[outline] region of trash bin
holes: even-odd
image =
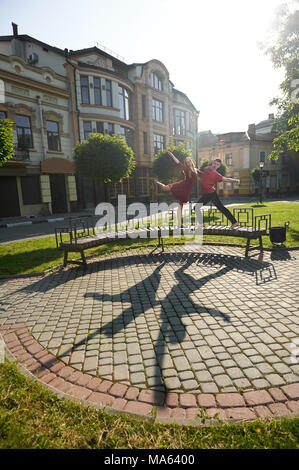
[[[284,227],[271,227],[270,230],[270,239],[273,244],[278,243],[283,243],[286,239],[286,226]]]

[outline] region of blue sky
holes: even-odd
[[[20,34],[27,34],[51,45],[75,50],[95,46],[95,41],[124,58],[125,63],[144,62],[156,58],[164,63],[176,88],[187,94],[200,113],[198,123],[199,130],[210,129],[214,132],[246,131],[249,123],[256,123],[267,118],[269,113],[275,112],[275,108],[269,106],[269,101],[279,94],[279,85],[283,78],[283,71],[274,69],[269,58],[257,45],[269,37],[276,10],[283,0],[144,0],[33,0],[0,0],[0,35],[12,35],[11,21],[18,24]]]

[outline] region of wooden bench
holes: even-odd
[[[169,236],[180,235],[195,233],[198,226],[193,224],[180,230],[173,225],[174,215],[172,210],[172,222],[167,225],[158,225],[151,226],[153,220],[147,222],[151,225],[141,226],[137,220],[137,227],[130,228],[128,223],[125,229],[119,229],[117,225],[114,231],[109,230],[95,233],[95,219],[91,216],[82,218],[69,219],[67,227],[55,228],[56,244],[57,248],[64,251],[64,267],[68,262],[68,252],[79,252],[81,255],[81,261],[71,261],[86,266],[85,250],[105,244],[120,239],[131,239],[134,233],[134,238],[158,238],[158,246],[162,246],[162,251],[164,251],[164,238]],[[245,252],[245,257],[247,257],[250,250],[257,249],[263,252],[263,246],[262,237],[269,234],[271,226],[271,214],[253,216],[253,209],[237,208],[233,210],[235,217],[239,223],[239,227],[231,230],[228,222],[223,214],[216,209],[212,209],[205,212],[205,216],[208,220],[202,230],[203,235],[210,235],[246,238],[247,242]],[[250,246],[250,241],[255,239],[259,240],[259,246]],[[67,235],[67,240],[62,239]],[[155,223],[157,220],[157,214],[155,218]]]

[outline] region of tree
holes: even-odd
[[[168,151],[172,152],[175,157],[182,163],[187,157],[192,158],[191,151],[185,149],[184,144],[180,143],[177,147],[171,142],[170,142],[167,149],[159,150],[155,156],[153,161],[152,170],[153,175],[154,175],[161,180],[167,180],[167,182],[173,181],[178,179],[182,177],[182,171],[179,167],[168,154]]]
[[[6,161],[11,158],[12,158],[14,153],[13,134],[13,122],[9,121],[5,119],[5,120],[0,119],[0,166]]]
[[[134,152],[126,143],[124,139],[120,135],[114,136],[106,136],[94,133],[90,135],[89,139],[77,144],[74,150],[74,160],[76,172],[81,175],[91,179],[98,179],[106,183],[116,183],[129,176],[135,167]],[[106,184],[105,191],[106,193]]]
[[[276,29],[278,34],[276,42],[273,46],[266,48],[266,54],[269,54],[273,63],[275,68],[285,67],[285,78],[280,87],[283,96],[274,98],[270,104],[276,105],[278,110],[275,119],[272,130],[279,135],[273,141],[273,150],[269,157],[271,159],[276,160],[282,155],[287,152],[291,152],[294,156],[299,157],[299,71],[298,57],[299,41],[299,9],[292,12],[286,4],[282,4],[277,13]]]

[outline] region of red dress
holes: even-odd
[[[184,165],[180,162],[178,164],[184,172],[186,177],[184,180],[179,181],[175,183],[170,184],[171,191],[180,203],[187,203],[189,200],[192,190],[193,186],[197,179],[197,173],[195,173],[191,172],[191,177],[189,177],[189,168]]]

